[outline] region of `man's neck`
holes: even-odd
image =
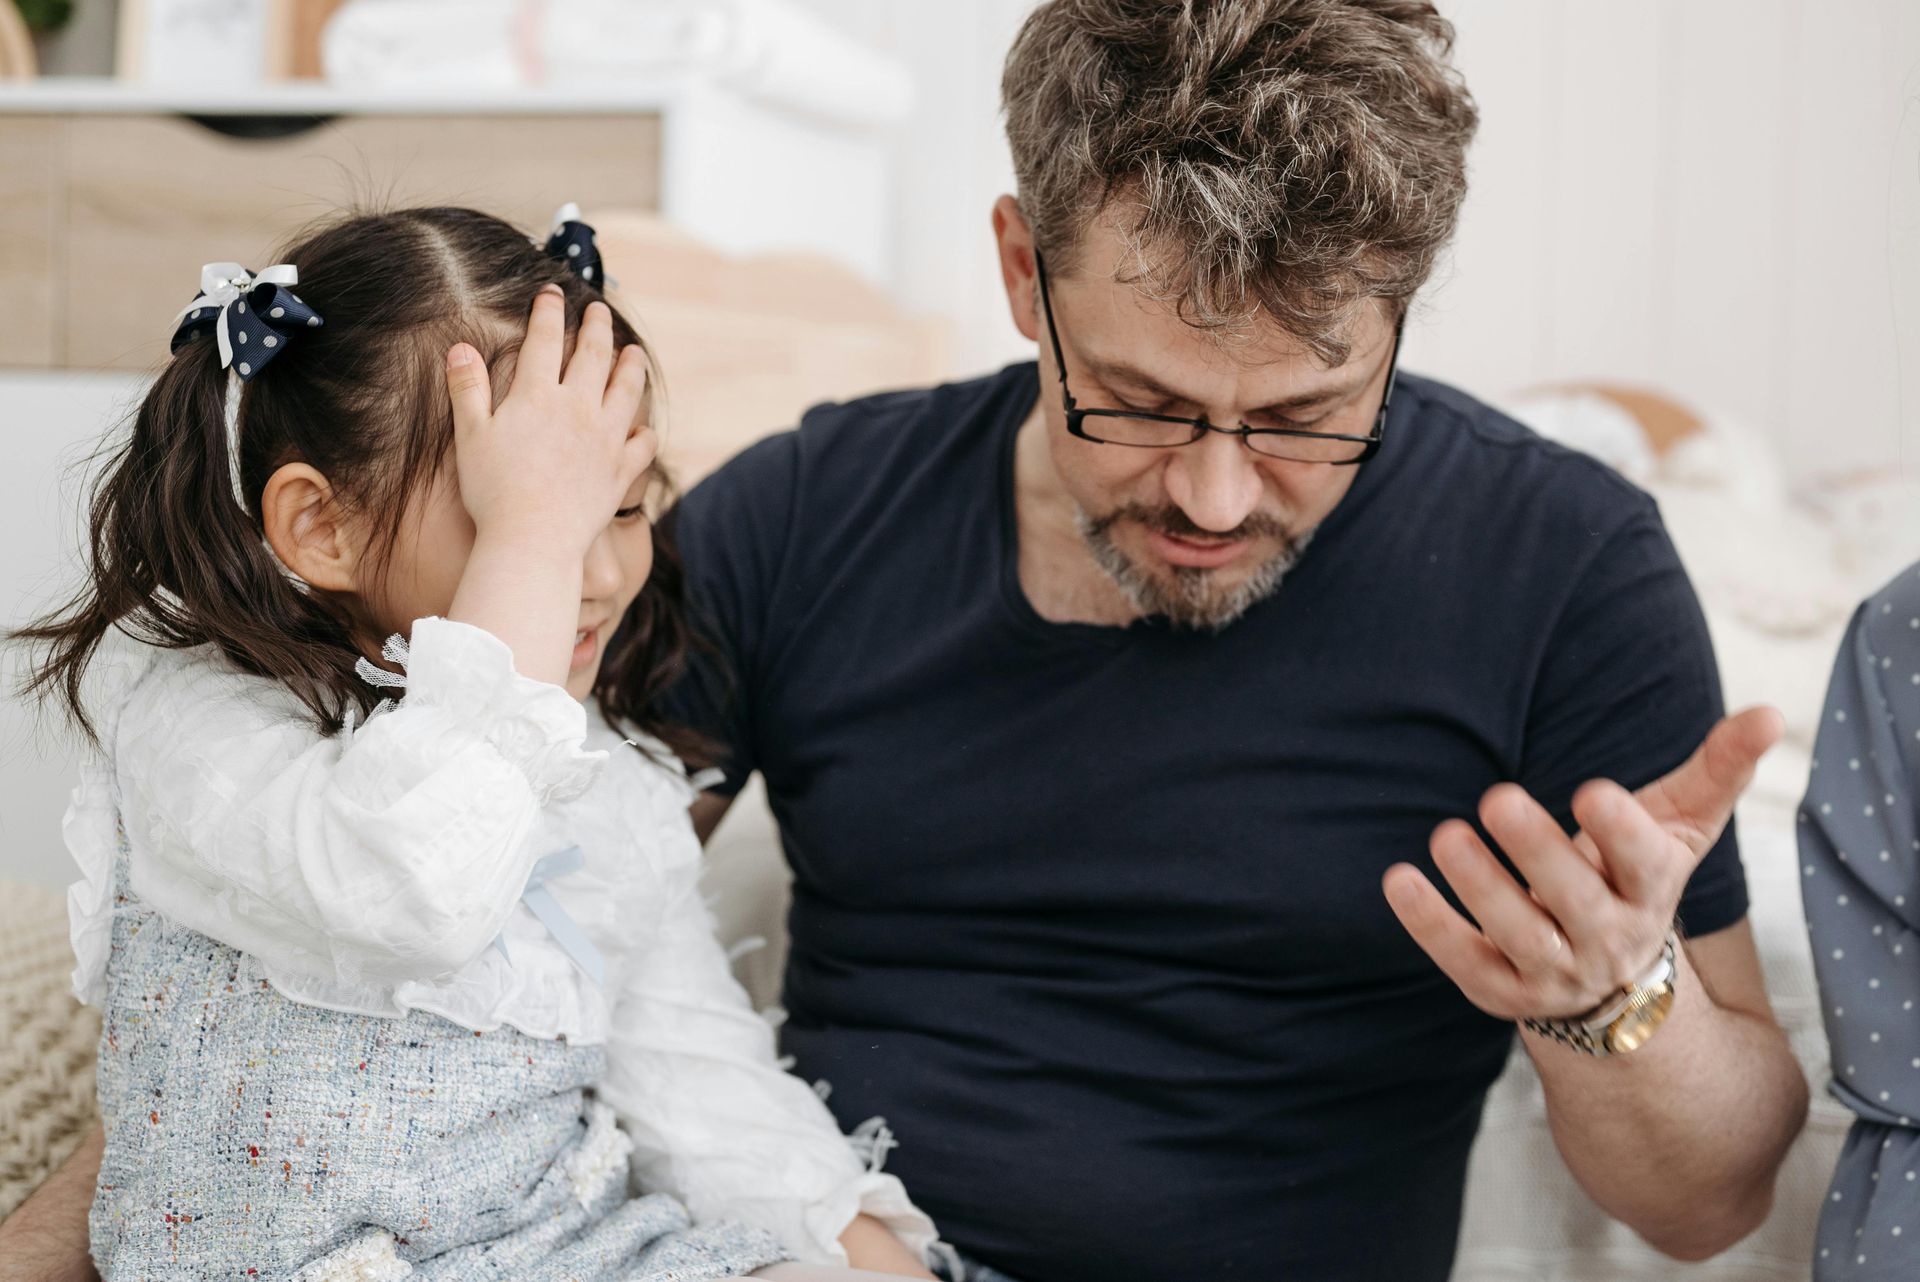
[[[1014,494],[1020,584],[1035,612],[1049,622],[1122,627],[1142,617],[1139,610],[1095,561],[1078,527],[1078,509],[1054,467],[1044,416],[1038,401],[1017,434],[1014,463]]]

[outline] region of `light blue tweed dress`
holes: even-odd
[[[98,1066],[106,1147],[90,1221],[93,1259],[108,1282],[139,1279],[460,1280],[686,1282],[733,1277],[788,1257],[772,1234],[726,1222],[693,1227],[682,1204],[668,1195],[628,1197],[627,1140],[589,1090],[602,1071],[604,1048],[532,1037],[506,1026],[481,1034],[419,1010],[395,1019],[345,1013],[291,1001],[271,988],[254,958],[159,916],[128,892],[125,836],[114,871],[111,946]]]

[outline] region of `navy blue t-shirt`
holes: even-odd
[[[977,381],[823,407],[740,456],[684,499],[675,518],[694,598],[732,674],[705,665],[675,691],[671,710],[726,747],[729,791],[762,771],[795,877],[783,1040],[803,1077],[831,1082],[830,1105],[844,1126],[884,1115],[901,1142],[888,1164],[953,1244],[1028,1282],[1218,1279],[1442,1282],[1454,1253],[1466,1162],[1485,1094],[1510,1049],[1511,1027],[1475,1010],[1407,936],[1383,899],[1381,874],[1398,860],[1432,871],[1428,834],[1502,780],[1519,780],[1565,821],[1574,788],[1600,775],[1637,787],[1681,763],[1721,713],[1717,674],[1697,601],[1650,499],[1595,462],[1548,443],[1455,390],[1403,376],[1380,455],[1364,468],[1278,591],[1216,636],[1151,621],[1112,627],[1044,622],[1019,586],[1012,486],[1014,440],[1040,389],[1029,363]],[[1733,925],[1747,909],[1743,873],[1730,835],[1709,855],[1687,890],[1682,919],[1694,935]]]

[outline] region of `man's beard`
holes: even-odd
[[[1274,593],[1311,541],[1313,530],[1296,534],[1274,518],[1256,512],[1233,531],[1224,535],[1199,528],[1176,507],[1156,509],[1132,502],[1096,519],[1081,508],[1076,512],[1077,527],[1096,562],[1143,615],[1165,617],[1173,626],[1216,633],[1236,621],[1251,607]],[[1216,569],[1182,566],[1159,567],[1172,578],[1141,568],[1112,539],[1113,526],[1124,520],[1163,534],[1207,543],[1268,538],[1277,541],[1280,549],[1236,585],[1226,589],[1216,585]]]

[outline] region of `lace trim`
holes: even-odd
[[[565,1172],[582,1209],[590,1209],[615,1179],[625,1180],[633,1141],[616,1125],[614,1112],[607,1106],[596,1103],[588,1106],[587,1133],[577,1148],[563,1159]]]
[[[382,658],[402,669],[398,673],[379,667],[363,656],[356,660],[355,673],[367,684],[379,690],[404,690],[407,683],[406,671],[410,656],[409,644],[401,634],[395,633],[388,638],[382,647]],[[367,723],[396,706],[396,699],[388,697],[380,700],[368,715]],[[343,725],[344,733],[352,735],[354,728],[356,710],[349,709]]]
[[[869,1175],[882,1172],[889,1153],[900,1145],[883,1117],[874,1116],[860,1123],[847,1137],[849,1145],[864,1164]]]
[[[396,1282],[413,1274],[413,1266],[398,1256],[394,1236],[382,1230],[361,1238],[298,1271],[294,1276],[294,1282]]]

